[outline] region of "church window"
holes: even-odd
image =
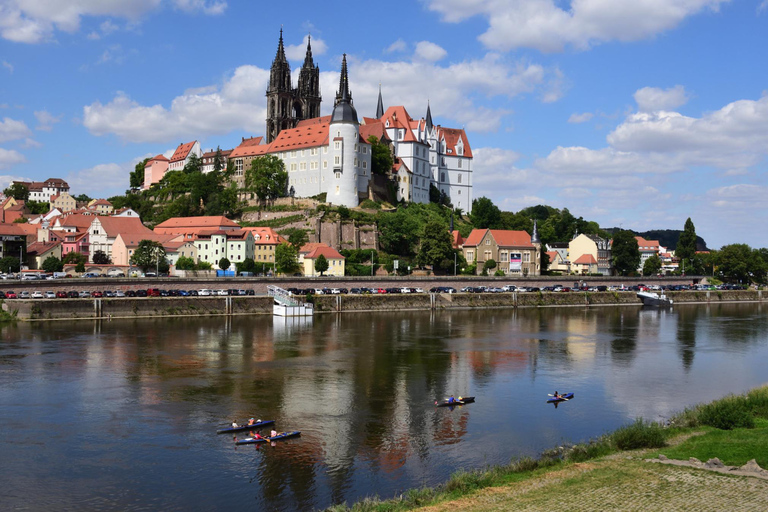
[[[445,173],[441,173],[441,182],[444,182],[445,180]]]
[[[446,160],[443,156],[441,159],[441,165],[444,166],[446,165]]]
[[[458,159],[458,168],[462,168],[462,159]]]
[[[462,175],[460,174],[458,174],[458,183],[461,183],[462,181]]]

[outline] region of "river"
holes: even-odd
[[[410,488],[443,483],[454,471],[504,463],[564,443],[592,438],[639,417],[662,421],[681,408],[768,383],[768,326],[763,305],[745,304],[677,305],[669,312],[634,307],[558,308],[325,315],[306,320],[265,317],[229,317],[27,323],[0,327],[0,501],[4,510],[280,510],[312,510],[373,495],[389,498]],[[235,447],[232,435],[215,435],[216,429],[251,416],[276,420],[277,430],[300,430],[302,436],[270,445]],[[477,396],[476,403],[450,409],[434,407],[434,401],[452,394]],[[544,402],[553,391],[575,392],[575,398],[556,407]]]

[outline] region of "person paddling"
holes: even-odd
[[[448,403],[452,404],[456,401],[453,395],[451,395],[448,400]]]
[[[233,420],[232,424],[232,428],[239,428],[239,426],[236,421],[237,420]]]

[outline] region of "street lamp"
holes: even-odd
[[[371,276],[374,276],[374,258],[375,250],[372,250],[371,267]]]

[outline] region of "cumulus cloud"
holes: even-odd
[[[675,85],[677,86],[664,90],[659,88],[649,87],[645,87],[635,92],[634,98],[638,105],[638,109],[642,112],[652,112],[662,110],[673,110],[685,104],[689,99],[687,93],[682,85]]]
[[[567,123],[578,124],[590,121],[594,117],[594,113],[586,112],[581,114],[573,113],[569,118]]]
[[[311,46],[313,57],[326,54],[327,48],[327,44],[322,39],[316,38],[312,38],[308,35],[303,38],[303,39],[301,44],[295,45],[285,45],[285,51],[286,57],[290,60],[303,62],[306,52],[307,45],[311,40]]]
[[[5,0],[0,5],[0,36],[11,41],[25,43],[37,43],[52,40],[57,30],[72,33],[79,31],[82,18],[106,16],[122,18],[135,23],[144,14],[157,8],[162,4],[161,0]],[[226,2],[217,0],[213,1],[199,0],[172,0],[174,7],[187,12],[200,12],[210,15],[222,14],[227,6]],[[88,37],[95,40],[113,30],[112,22],[105,22],[100,25],[101,33],[94,31]]]
[[[48,112],[44,110],[42,111],[35,111],[34,114],[39,124],[35,129],[42,131],[51,131],[53,125],[61,121],[63,115],[55,116]]]
[[[404,52],[407,48],[407,43],[402,39],[398,39],[385,49],[385,53]]]
[[[31,135],[31,132],[24,122],[5,117],[0,124],[0,142],[4,142],[13,140],[22,139]]]
[[[764,12],[768,11],[768,0],[763,0],[759,6],[758,5],[757,11],[759,14]]]
[[[436,62],[442,60],[447,54],[446,50],[434,43],[427,41],[421,41],[416,44],[414,59],[429,62]]]
[[[547,52],[561,51],[567,46],[585,50],[595,44],[607,41],[635,41],[645,39],[675,27],[686,18],[707,9],[715,11],[730,0],[611,0],[574,0],[570,2],[554,0],[429,0],[428,8],[441,14],[444,21],[452,23],[460,22],[475,16],[485,17],[488,22],[488,30],[478,38],[490,49],[505,51],[520,47],[534,48]]]
[[[4,60],[2,62],[2,66],[8,70],[9,72],[9,73],[13,74],[14,70],[14,66],[8,62]]]
[[[120,92],[107,104],[97,102],[84,107],[83,125],[94,135],[113,134],[126,142],[166,142],[181,139],[197,139],[214,134],[223,134],[238,129],[253,133],[263,133],[266,107],[263,97],[269,75],[268,71],[251,66],[240,66],[230,78],[214,91],[204,94],[184,94],[175,98],[168,109],[161,105],[143,106],[132,100],[127,94]]]
[[[16,164],[25,162],[26,160],[24,156],[18,152],[14,150],[7,150],[0,147],[0,169],[6,169]]]

